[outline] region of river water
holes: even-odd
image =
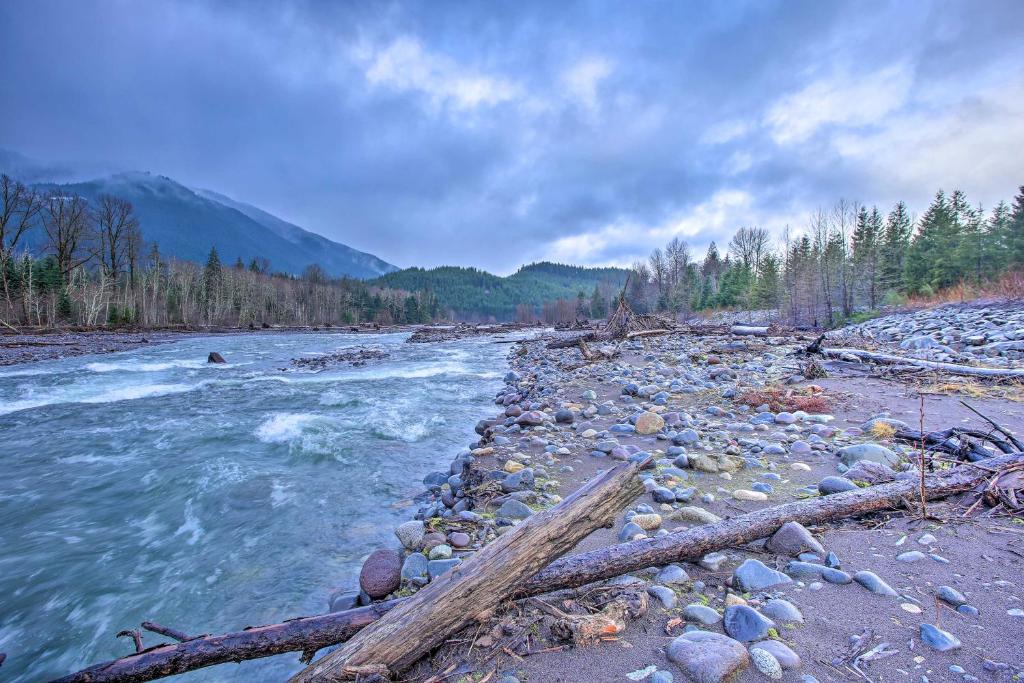
[[[405,344],[406,334],[374,336],[264,333],[188,338],[135,351],[0,368],[0,650],[9,656],[0,671],[2,680],[37,681],[131,652],[130,639],[115,639],[115,633],[148,619],[191,633],[215,633],[324,611],[331,590],[355,586],[361,559],[379,544],[394,545],[393,528],[409,517],[409,500],[428,471],[446,469],[454,454],[472,442],[474,421],[494,411],[491,401],[500,385],[508,346],[483,338],[436,344]],[[191,673],[180,680],[281,680],[301,667],[291,654]],[[379,347],[392,355],[363,367],[333,366],[321,372],[290,369],[290,360],[356,346]],[[205,358],[213,349],[225,355],[228,365],[208,365]],[[155,634],[143,634],[146,645],[167,640]]]

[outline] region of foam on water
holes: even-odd
[[[268,443],[287,443],[302,436],[304,430],[309,426],[314,424],[321,419],[319,415],[307,413],[278,413],[267,418],[255,430],[254,435],[261,441]]]

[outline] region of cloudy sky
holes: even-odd
[[[887,206],[902,197],[919,213],[936,189],[960,187],[987,209],[1024,183],[1024,7],[1020,0],[922,1],[558,2],[289,3],[36,0],[0,3],[0,62],[6,66],[0,97],[0,145],[37,159],[95,163],[165,174],[189,185],[217,190],[400,265],[469,264],[506,274],[525,262],[544,259],[589,264],[626,264],[677,234],[699,251],[712,239],[724,243],[740,225],[803,228],[810,210],[843,198]]]

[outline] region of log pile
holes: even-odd
[[[336,613],[304,618],[217,636],[203,636],[172,644],[164,644],[69,675],[59,681],[66,683],[122,683],[146,681],[218,664],[270,656],[291,651],[306,652],[307,659],[318,649],[354,638],[357,633],[398,610],[421,626],[434,618],[439,609],[448,615],[446,628],[455,628],[492,601],[479,596],[479,586],[489,583],[502,568],[483,561],[468,567],[452,575],[434,594],[434,602],[414,601],[416,596]],[[790,520],[809,525],[914,505],[920,489],[918,481],[898,481],[862,489],[775,506],[706,525],[692,527],[662,536],[636,540],[558,559],[507,591],[501,590],[501,597],[517,599],[578,587],[649,567],[698,560],[707,553],[752,542],[769,536]],[[1002,502],[1009,496],[1005,474],[1024,469],[1024,453],[1017,451],[985,459],[984,466],[965,464],[923,476],[923,491],[929,501],[981,487]],[[426,655],[431,646],[404,645],[400,652],[389,649],[365,649],[378,639],[362,638],[356,646],[336,651],[327,661],[340,663],[341,671],[317,668],[299,675],[298,680],[336,680],[335,675],[346,675],[341,658],[362,652],[375,657],[394,657],[390,661],[361,659],[350,663],[348,674],[393,672],[407,665],[416,651]],[[541,516],[545,522],[530,529],[530,538],[543,537],[554,529],[556,515]],[[528,571],[537,569],[543,555],[520,547],[533,561]],[[507,543],[495,552],[506,558],[510,549]],[[559,514],[565,514],[569,498],[561,505]],[[568,507],[579,506],[581,498],[575,497]],[[390,619],[388,629],[401,628]],[[452,619],[452,613],[461,613],[464,618]],[[435,602],[443,593],[444,605]],[[416,604],[415,613],[405,606]]]
[[[826,335],[821,335],[803,351],[807,354],[816,354],[828,358],[858,362],[867,362],[881,365],[897,367],[902,369],[931,370],[944,372],[955,375],[1001,380],[1014,379],[1024,379],[1024,368],[997,368],[965,365],[946,362],[918,359],[852,348],[824,348],[823,343]]]

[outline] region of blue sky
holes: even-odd
[[[8,67],[0,99],[0,145],[33,157],[163,173],[192,186],[214,189],[400,265],[469,264],[505,274],[525,262],[545,259],[588,264],[627,264],[677,235],[699,251],[744,225],[800,231],[810,211],[841,198],[888,206],[900,198],[920,213],[938,188],[960,188],[987,209],[1000,199],[1011,200],[1024,175],[1024,4],[1018,0],[958,2],[537,2],[425,3],[76,2],[0,3],[0,61]]]

